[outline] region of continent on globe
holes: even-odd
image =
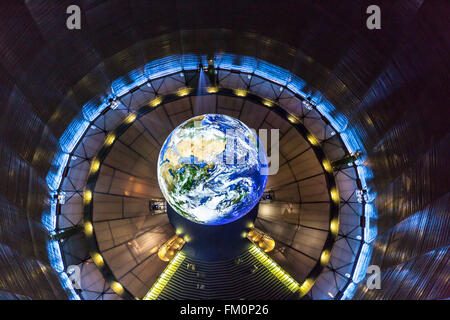
[[[219,114],[206,114],[189,119],[173,130],[164,143],[159,154],[157,170],[159,186],[165,198],[178,214],[194,222],[209,225],[217,225],[229,223],[240,218],[249,212],[258,202],[267,184],[267,175],[261,172],[267,172],[267,157],[264,149],[255,133],[242,122],[231,117]]]

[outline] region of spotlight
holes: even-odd
[[[110,104],[110,108],[113,110],[117,109],[117,108],[119,104],[117,100],[110,98],[109,100]]]
[[[273,196],[274,196],[272,191],[266,191],[268,192],[264,192],[262,198],[262,199],[267,200],[273,200]]]
[[[368,196],[366,188],[361,190],[356,190],[356,194],[357,200],[358,203],[362,203],[363,201],[367,202],[368,200]]]
[[[203,65],[201,62],[198,67],[198,69],[199,71],[203,69],[205,72],[208,71],[208,65]]]
[[[307,99],[303,101],[303,106],[308,110],[312,110],[313,108],[312,104],[311,103],[311,99],[309,96]]]
[[[56,192],[52,194],[53,200],[55,203],[64,204],[65,204],[65,199],[66,193],[62,191],[60,193]]]

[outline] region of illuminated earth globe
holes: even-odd
[[[210,225],[219,225],[229,223],[240,218],[249,212],[258,202],[266,186],[267,180],[267,159],[264,148],[260,144],[257,135],[241,121],[228,116],[216,114],[206,114],[189,119],[173,130],[164,143],[159,154],[157,171],[159,185],[165,198],[175,211],[182,216],[196,223]]]

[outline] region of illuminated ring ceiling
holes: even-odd
[[[110,283],[111,287],[117,294],[126,299],[135,299],[134,295],[121,285],[105,261],[99,261],[98,256],[100,252],[92,225],[93,203],[93,194],[102,162],[107,156],[115,141],[138,119],[162,105],[182,99],[199,95],[216,95],[247,99],[253,103],[265,107],[290,123],[310,145],[316,157],[322,165],[326,180],[330,202],[330,211],[329,215],[330,227],[322,252],[327,253],[328,257],[324,257],[324,261],[318,260],[315,266],[308,275],[307,291],[313,286],[314,282],[327,264],[331,250],[338,234],[339,196],[335,179],[330,161],[326,157],[318,139],[304,126],[298,117],[280,106],[276,101],[261,96],[246,89],[233,89],[221,87],[196,88],[192,87],[183,87],[174,92],[157,96],[136,111],[129,114],[121,123],[108,133],[102,146],[92,161],[84,193],[84,218],[85,234],[88,241],[90,254],[105,279]],[[362,240],[358,252],[361,259],[356,260],[353,270],[354,275],[348,282],[340,298],[346,298],[351,296],[358,279],[367,266],[370,254],[360,255],[363,250],[369,251],[369,246]],[[99,118],[105,115],[112,108],[111,101],[107,101],[101,112],[93,113],[77,142],[73,147],[71,152],[62,152],[68,155],[66,162],[62,161],[60,168],[64,168],[69,164],[69,160],[77,144],[82,141],[89,126]],[[266,74],[258,74],[255,70],[251,74],[265,80],[281,85],[282,90],[289,90],[301,101],[306,99],[294,90],[292,76],[290,82],[282,85],[271,77],[266,69]],[[349,148],[348,136],[329,121],[329,118],[322,114],[321,118],[329,127],[333,129],[349,151],[357,151],[353,148]],[[135,91],[148,82],[146,81],[128,87],[123,94],[117,94],[115,98],[119,98]],[[164,78],[188,70],[195,70],[194,65],[198,66],[200,60],[197,60],[190,69],[186,68],[171,73],[160,75],[156,74],[158,78]],[[232,72],[243,73],[248,70],[234,70],[223,63],[215,67],[219,70],[231,70]],[[57,192],[61,191],[62,182],[57,179],[53,189]],[[50,187],[60,171],[55,175],[49,174],[48,180]],[[56,265],[56,270],[60,272],[63,279],[67,280],[60,265]],[[361,216],[365,215],[364,199]],[[313,104],[314,108],[321,113],[320,107]],[[60,212],[60,204],[57,204],[55,210]],[[54,254],[55,245],[53,247],[49,254]],[[358,185],[362,188],[360,179],[358,178]],[[365,171],[358,170],[359,176]],[[368,232],[362,233],[366,236]],[[359,274],[355,273],[359,269]]]

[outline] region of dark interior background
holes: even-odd
[[[61,135],[85,103],[109,90],[111,81],[155,59],[179,53],[201,53],[228,52],[256,57],[282,67],[307,81],[311,93],[320,92],[351,121],[349,125],[361,139],[368,153],[368,162],[374,174],[373,185],[377,192],[378,232],[371,263],[380,265],[382,272],[382,290],[366,290],[362,285],[355,294],[355,299],[396,298],[430,299],[449,297],[449,172],[448,105],[450,58],[450,3],[445,0],[422,1],[412,0],[246,1],[120,0],[57,0],[18,1],[2,0],[0,7],[0,298],[63,299],[67,297],[49,263],[45,245],[47,234],[41,223],[41,215],[48,205],[46,178]],[[382,30],[367,30],[365,9],[376,2],[382,8]],[[66,7],[77,3],[82,9],[82,30],[67,30],[66,25]]]

